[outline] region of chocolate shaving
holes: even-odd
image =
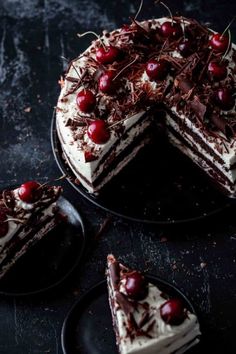
[[[65,80],[69,81],[70,82],[76,83],[81,80],[79,78],[71,77],[67,76],[66,78],[65,76]]]
[[[201,70],[200,74],[198,78],[198,81],[201,81],[204,73],[207,68],[213,54],[213,52],[212,50],[209,54],[205,64],[203,67],[202,72]]]
[[[146,331],[144,332],[148,333],[151,332],[151,331],[153,328],[156,321],[155,318],[149,325]]]
[[[198,53],[193,53],[192,55],[188,57],[186,64],[182,66],[182,67],[177,74],[179,75],[180,73],[187,74],[185,73],[189,74],[193,72],[193,71],[196,67],[200,61],[200,57],[199,57]]]
[[[98,231],[95,235],[94,239],[97,240],[100,238],[101,238],[102,235],[107,229],[111,223],[112,221],[112,217],[107,217],[102,223],[100,226]]]
[[[144,312],[139,323],[138,322],[138,326],[140,329],[146,325],[153,317],[153,315],[150,316],[149,312],[147,311],[145,312]]]
[[[136,321],[132,313],[130,313],[128,321],[129,328],[135,331],[136,332],[139,330],[138,325],[136,322]]]
[[[202,122],[204,121],[207,110],[207,106],[200,102],[199,98],[196,96],[194,96],[194,99],[188,103],[196,115],[200,120]]]
[[[118,285],[120,281],[120,267],[119,262],[115,261],[113,262],[109,265],[109,268],[111,276],[112,283],[114,288],[117,289]]]
[[[235,132],[232,125],[231,125],[229,121],[225,119],[222,115],[216,114],[212,114],[210,117],[210,119],[213,123],[220,131],[224,133],[224,134],[227,138],[228,139],[232,138],[235,134]]]
[[[180,89],[182,93],[186,94],[190,93],[189,92],[194,86],[193,82],[189,79],[183,76],[184,75],[178,75],[174,81],[175,88],[176,87]]]
[[[116,300],[120,307],[128,317],[134,312],[134,304],[128,300],[126,296],[118,291],[116,291],[115,296],[116,296]]]
[[[80,78],[78,78],[78,80],[76,84],[77,85],[72,86],[72,88],[62,97],[64,98],[73,93],[79,88],[83,80],[87,73],[87,70],[85,70],[82,74]],[[67,79],[67,78],[68,77],[64,78]]]

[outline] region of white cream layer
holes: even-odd
[[[169,126],[171,127],[188,142],[188,144],[194,148],[216,166],[218,170],[222,172],[229,181],[233,183],[236,181],[236,168],[230,169],[230,168],[236,161],[235,153],[234,152],[227,141],[220,140],[220,138],[213,138],[207,134],[203,134],[201,129],[200,129],[193,124],[191,120],[178,114],[175,112],[178,117],[184,120],[184,125],[178,124],[168,115],[166,119],[167,123],[167,127]],[[208,153],[201,143],[200,144],[190,135],[185,131],[185,125],[200,138],[200,140],[204,142],[211,151],[225,162],[222,164],[216,160],[214,156]],[[216,148],[216,144],[219,144],[223,150],[222,155]],[[228,152],[225,147],[228,145]],[[186,149],[188,151],[187,146]]]

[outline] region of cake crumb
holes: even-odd
[[[24,112],[29,113],[31,112],[32,108],[30,107],[26,107],[24,110]]]
[[[177,265],[175,260],[172,265],[172,269],[175,270],[177,269]]]
[[[161,237],[160,242],[163,243],[168,241],[167,237],[163,237],[165,236]]]
[[[204,262],[202,262],[201,261],[200,266],[202,269],[206,267],[208,265]]]

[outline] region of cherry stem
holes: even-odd
[[[116,80],[118,76],[130,66],[137,61],[138,57],[138,55],[136,55],[136,56],[133,60],[120,70],[112,80],[112,81]]]
[[[173,16],[171,11],[169,7],[164,3],[161,1],[157,0],[156,3],[156,4],[160,4],[166,8],[169,13],[170,17],[171,17],[172,25],[173,27],[173,21],[174,23],[173,19]]]
[[[138,10],[134,18],[134,20],[136,20],[140,13],[143,6],[143,0],[141,0],[140,3]]]
[[[228,30],[228,45],[226,50],[223,56],[220,61],[221,64],[224,60],[226,56],[227,55],[231,45],[231,32],[232,31]]]
[[[106,48],[100,36],[96,33],[92,31],[88,31],[86,32],[79,34],[81,33],[77,33],[77,36],[80,38],[85,36],[89,34],[91,34],[95,36],[100,42],[100,43],[106,52]]]
[[[235,21],[236,17],[235,15],[233,18],[225,29],[221,35],[220,39],[222,39],[222,38],[224,35],[228,30],[234,21]]]
[[[110,129],[117,125],[122,123],[132,117],[133,116],[128,116],[130,117],[127,117],[123,119],[116,122],[109,126],[109,130]]]
[[[181,16],[181,20],[183,25],[183,32],[184,42],[186,39],[185,26],[185,22],[184,21],[183,16]]]
[[[159,54],[158,59],[159,61],[162,54],[166,44],[168,40],[167,38],[165,41],[166,42],[164,42]]]
[[[4,222],[15,221],[21,223],[21,224],[25,224],[25,221],[22,220],[17,218],[9,218],[3,221]]]
[[[68,177],[66,174],[63,175],[55,179],[51,180],[48,181],[40,185],[39,188],[36,189],[38,190],[42,188],[50,183],[62,180]]]

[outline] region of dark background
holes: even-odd
[[[90,242],[88,252],[76,272],[60,287],[36,297],[0,297],[0,354],[61,353],[60,334],[62,324],[66,314],[79,295],[104,277],[106,253],[113,252],[129,265],[145,269],[164,278],[182,289],[195,305],[200,317],[205,338],[194,353],[205,353],[207,348],[216,353],[235,353],[236,312],[235,308],[236,300],[236,220],[233,207],[228,215],[220,214],[216,217],[197,224],[187,224],[170,228],[145,225],[113,217],[110,226],[96,242]],[[64,56],[70,59],[76,56],[87,47],[91,38],[80,40],[76,37],[76,33],[91,30],[113,29],[127,22],[130,15],[134,15],[139,5],[138,1],[58,0],[0,0],[0,188],[32,179],[38,179],[43,182],[60,175],[52,153],[50,142],[50,122],[59,91],[58,78],[65,68],[59,56]],[[212,29],[222,31],[236,13],[236,1],[199,0],[173,1],[169,0],[168,4],[174,10],[203,22],[210,22]],[[85,200],[64,181],[64,195],[76,205],[84,218],[87,227],[88,237],[92,240],[107,216],[106,212],[101,211]],[[146,0],[140,18],[158,17],[167,14],[163,9],[154,7],[151,0]],[[236,24],[232,24],[233,39],[236,35]]]

